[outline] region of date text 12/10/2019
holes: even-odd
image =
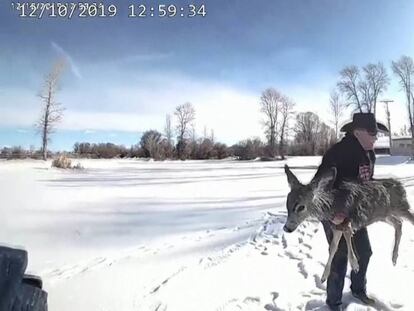
[[[36,18],[40,19],[45,17],[70,19],[73,18],[95,18],[114,17],[121,14],[121,10],[116,4],[93,3],[81,2],[77,3],[45,2],[12,2],[11,5],[13,11],[17,12],[18,16],[24,18]],[[189,18],[200,17],[205,17],[207,13],[205,4],[190,4],[181,6],[173,4],[146,5],[142,4],[129,4],[126,12],[122,13],[129,18],[134,18],[157,17],[164,18],[185,17]]]

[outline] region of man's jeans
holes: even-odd
[[[341,304],[343,288],[344,288],[344,281],[347,270],[347,265],[348,261],[347,254],[347,246],[344,237],[342,237],[338,246],[338,249],[334,257],[332,262],[330,274],[327,281],[327,304],[333,306]],[[359,266],[359,273],[351,272],[351,291],[355,293],[366,292],[366,275],[367,269],[372,252],[367,230],[366,228],[363,228],[354,233],[352,240],[355,253],[358,258]],[[324,221],[322,222],[327,239],[329,243],[331,242],[333,235],[330,221]]]

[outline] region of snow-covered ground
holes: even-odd
[[[282,229],[286,217],[285,200],[289,190],[283,168],[284,162],[190,161],[149,162],[134,160],[80,160],[85,170],[75,171],[50,168],[50,162],[34,161],[0,161],[0,243],[25,247],[29,252],[29,271],[42,276],[49,295],[49,309],[53,311],[100,311],[175,310],[179,311],[224,310],[325,310],[325,284],[321,284],[320,279],[327,256],[327,244],[321,225],[317,223],[306,223],[293,233],[285,234]],[[378,299],[376,310],[414,310],[414,303],[412,286],[414,279],[414,228],[405,222],[397,267],[391,264],[391,252],[394,234],[393,229],[385,224],[374,224],[369,229],[373,253],[368,273],[368,292]],[[405,183],[410,202],[414,205],[414,164],[406,162],[404,157],[382,157],[377,160],[375,177],[395,176]],[[286,161],[303,182],[309,182],[321,157],[295,157]],[[349,294],[349,279],[346,280],[343,300],[347,310],[374,310],[361,305]]]

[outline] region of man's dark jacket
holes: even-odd
[[[360,175],[363,175],[364,169],[369,169],[369,179],[371,179],[374,172],[375,154],[373,151],[366,152],[353,134],[347,134],[342,140],[334,145],[327,151],[323,157],[321,165],[320,165],[316,174],[318,176],[324,172],[327,169],[331,167],[336,167],[337,171],[337,175],[335,185],[336,187],[341,181],[352,180],[366,180]]]

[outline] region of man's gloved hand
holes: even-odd
[[[336,213],[332,219],[331,218],[331,222],[335,225],[339,225],[343,223],[348,217],[345,213],[339,212],[341,213]]]
[[[336,214],[335,214],[333,218],[332,217],[331,222],[336,230],[345,231],[350,229],[352,230],[350,222],[350,220],[347,214],[341,212]]]

